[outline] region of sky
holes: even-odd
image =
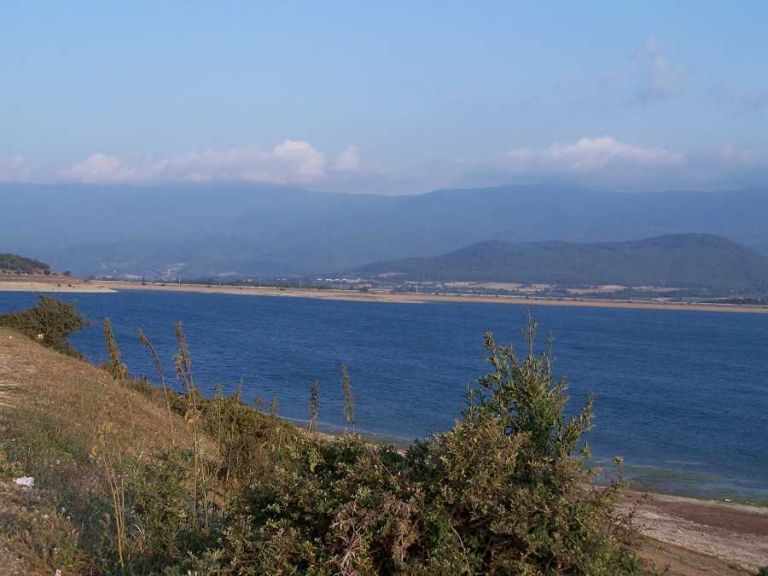
[[[245,182],[296,185],[330,191],[401,194],[452,186],[466,187],[551,180],[625,189],[704,189],[764,186],[768,173],[768,1],[649,1],[601,2],[493,1],[259,2],[3,0],[0,4],[0,182],[92,183]]]

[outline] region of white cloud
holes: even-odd
[[[100,153],[96,153],[91,155],[82,162],[71,166],[62,171],[62,176],[67,180],[71,180],[88,183],[106,183],[133,182],[139,180],[139,175],[136,170],[128,166],[119,157]]]
[[[645,166],[661,166],[678,165],[685,162],[685,156],[677,152],[663,148],[652,148],[623,143],[609,136],[594,138],[582,138],[574,143],[565,145],[557,144],[550,147],[546,153],[553,160],[557,162],[563,162],[571,168],[577,171],[599,169],[612,164],[627,164]]]
[[[334,170],[337,172],[348,173],[352,173],[360,171],[362,167],[362,164],[359,149],[355,146],[349,146],[339,154],[334,164]]]
[[[323,180],[327,175],[327,164],[324,155],[307,142],[298,140],[286,140],[269,150],[253,147],[225,149],[208,149],[160,158],[126,158],[100,153],[93,154],[82,162],[66,168],[59,173],[64,180],[90,183],[140,183],[162,181],[206,182],[215,181],[240,181],[282,184],[308,184]]]
[[[764,181],[768,170],[768,147],[716,146],[679,150],[624,141],[608,135],[552,143],[539,147],[520,147],[492,157],[413,164],[393,172],[364,158],[356,146],[349,146],[330,159],[306,141],[286,140],[269,149],[254,147],[222,149],[206,149],[162,157],[122,156],[97,153],[62,170],[30,162],[22,156],[0,160],[0,181],[82,182],[92,184],[186,182],[244,182],[316,186],[329,190],[350,192],[411,193],[438,187],[483,185],[554,178],[590,184],[640,188],[686,186],[701,187],[747,185]]]
[[[286,181],[295,180],[299,182],[310,182],[325,176],[326,166],[324,156],[308,143],[303,141],[287,140],[273,148],[273,158],[280,163],[285,173],[283,177]]]
[[[508,151],[506,157],[512,165],[514,167],[521,169],[537,164],[541,158],[543,153],[530,148],[519,148]]]
[[[613,166],[658,167],[683,165],[686,161],[686,156],[679,152],[664,148],[645,147],[621,142],[610,136],[592,138],[581,138],[572,143],[556,143],[544,149],[521,148],[512,150],[506,153],[507,165],[517,172],[532,171],[575,172],[586,172],[597,171]]]
[[[24,182],[30,179],[31,172],[31,167],[26,158],[22,155],[17,155],[10,158],[0,158],[0,182]]]

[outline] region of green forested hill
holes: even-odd
[[[753,250],[722,237],[706,234],[674,234],[636,241],[604,243],[577,243],[555,242],[515,243],[495,240],[477,243],[433,258],[416,258],[376,263],[354,270],[359,274],[367,277],[393,273],[403,280],[538,282],[574,286],[578,285],[619,284],[629,286],[667,286],[671,287],[752,290],[768,290],[768,258]]]
[[[15,254],[7,253],[0,253],[0,273],[35,274],[49,273],[50,269],[49,265],[36,260],[23,257]]]

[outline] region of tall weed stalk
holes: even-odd
[[[170,393],[164,376],[164,372],[162,366],[159,356],[154,346],[151,341],[142,329],[138,329],[137,336],[139,342],[148,352],[151,358],[160,383],[162,387],[166,404],[172,445],[175,445],[175,431],[171,406]]]
[[[115,546],[117,550],[119,564],[122,569],[125,565],[125,554],[127,543],[126,516],[125,488],[123,462],[123,451],[116,428],[112,422],[106,421],[100,428],[97,434],[96,442],[91,451],[92,458],[97,462],[104,472],[107,480],[111,497],[115,532]]]
[[[199,426],[200,412],[198,406],[198,393],[194,383],[191,358],[182,322],[177,322],[175,329],[178,351],[174,358],[174,363],[177,375],[185,389],[187,405],[186,421],[191,424],[193,435],[194,466],[193,473],[193,525],[197,528],[199,516],[198,504],[201,496],[201,490],[204,478],[203,474],[201,440]]]
[[[120,349],[115,337],[113,327],[109,317],[105,317],[103,321],[103,332],[109,357],[107,368],[114,378],[124,384],[127,374],[127,367],[122,361]]]
[[[341,381],[344,400],[344,415],[347,425],[352,427],[353,433],[355,429],[355,401],[352,389],[348,368],[346,364],[342,364],[341,369]]]
[[[310,389],[309,406],[309,414],[308,431],[311,435],[318,415],[319,401],[319,381],[315,380],[312,384]]]

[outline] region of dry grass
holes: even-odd
[[[25,574],[52,574],[57,567],[68,573],[81,573],[87,566],[78,550],[83,540],[103,538],[103,528],[96,519],[112,512],[98,453],[104,449],[104,428],[109,427],[111,440],[120,453],[139,459],[173,447],[191,448],[192,440],[180,416],[176,415],[172,434],[162,391],[137,386],[133,383],[119,384],[104,370],[46,348],[11,330],[0,327],[0,456],[13,462],[13,470],[5,470],[4,487],[14,493],[19,491],[8,481],[11,475],[27,475],[35,477],[36,487],[28,494],[15,494],[21,500],[5,499],[7,506],[0,510],[0,550],[9,550],[26,564]],[[75,527],[86,526],[87,534]]]
[[[179,446],[189,445],[190,438],[184,429],[183,419],[179,417],[173,438],[168,425],[168,415],[162,403],[157,401],[158,391],[152,390],[146,392],[119,385],[106,371],[43,347],[7,329],[0,329],[0,388],[3,392],[3,402],[14,409],[6,415],[19,423],[38,424],[51,428],[74,444],[89,448],[96,441],[99,429],[106,422],[111,422],[119,433],[129,453],[155,452],[172,446],[174,441]]]

